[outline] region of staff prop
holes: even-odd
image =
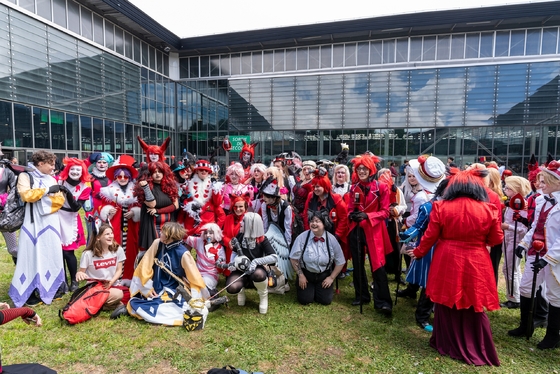
[[[357,222],[356,231],[357,247],[358,245],[357,251],[358,255],[357,264],[358,272],[357,270],[358,282],[358,292],[360,300],[360,314],[364,314],[363,313],[362,290],[361,277],[364,265],[362,263],[362,250],[360,240],[360,231],[359,233],[360,224],[361,223]],[[360,203],[360,194],[357,192],[354,197],[354,212],[358,212]]]
[[[516,260],[515,249],[517,246],[517,226],[519,222],[515,221],[514,226],[513,250],[512,251],[512,262],[511,264],[512,268],[511,275],[510,296],[513,297],[514,291],[514,282],[516,267]],[[525,208],[525,200],[522,195],[518,193],[511,198],[510,202],[510,206],[513,211],[517,213]]]
[[[527,340],[529,340],[533,333],[534,328],[533,321],[534,317],[535,297],[535,292],[538,272],[533,272],[533,276],[531,294],[531,299],[529,312],[528,316],[526,336]],[[538,240],[534,240],[532,244],[533,249],[535,249],[536,253],[535,258],[535,262],[539,261],[539,257],[540,253],[544,248],[544,242]]]

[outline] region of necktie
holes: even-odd
[[[323,242],[326,240],[322,237],[315,237],[312,239],[316,242],[320,241]]]
[[[548,201],[551,205],[555,205],[556,203],[555,198],[546,196],[547,195],[543,195],[543,196],[547,202]]]

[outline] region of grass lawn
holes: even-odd
[[[36,307],[45,325],[40,328],[26,325],[23,321],[17,320],[0,327],[3,365],[27,362],[39,362],[62,373],[205,373],[211,368],[229,364],[248,371],[261,371],[265,373],[532,373],[558,373],[560,369],[560,350],[537,351],[536,345],[544,336],[544,330],[539,328],[530,340],[509,338],[506,331],[517,326],[520,310],[505,310],[489,313],[495,341],[502,367],[474,367],[440,355],[428,345],[430,334],[417,327],[414,318],[414,300],[400,299],[391,319],[374,312],[372,304],[364,306],[363,314],[359,314],[359,307],[352,307],[353,291],[350,285],[352,277],[340,281],[340,292],[330,306],[302,306],[296,303],[294,289],[284,295],[269,295],[269,313],[261,316],[258,312],[258,296],[255,290],[248,290],[246,307],[238,307],[234,296],[228,308],[223,307],[209,315],[205,329],[190,333],[179,327],[172,328],[152,325],[127,317],[110,321],[108,311],[96,318],[75,326],[68,326],[61,323],[57,313],[69,299],[69,294],[62,300]],[[3,245],[0,251],[0,301],[10,301],[7,292],[15,268]],[[503,279],[500,285],[500,299],[505,300]],[[391,282],[392,292],[397,283]]]

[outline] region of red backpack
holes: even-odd
[[[59,310],[59,317],[64,321],[71,325],[78,324],[98,315],[109,296],[109,290],[103,288],[103,284],[100,282],[91,282],[75,291],[68,302],[63,309]]]

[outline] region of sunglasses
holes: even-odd
[[[128,180],[129,178],[128,176],[118,175],[116,178],[119,180]]]

